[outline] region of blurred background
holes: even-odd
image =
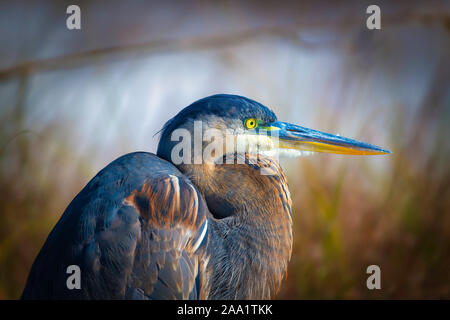
[[[363,140],[393,151],[392,155],[367,157],[318,154],[281,163],[288,177],[294,207],[294,246],[287,277],[276,299],[309,299],[450,298],[450,69],[450,1],[344,1],[284,2],[248,1],[0,1],[0,299],[17,299],[22,292],[31,264],[49,233],[70,201],[99,170],[120,155],[138,150],[155,152],[158,140],[157,132],[167,120],[193,101],[215,93],[229,93],[247,96],[272,108],[282,120],[321,130]],[[381,267],[381,290],[368,290],[366,269],[371,263]],[[81,7],[81,30],[68,30],[66,9],[72,3]],[[381,7],[381,30],[368,30],[366,9],[372,3]]]

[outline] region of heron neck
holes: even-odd
[[[183,170],[204,196],[212,216],[210,218],[211,224],[207,254],[215,258],[208,259],[210,263],[208,269],[213,279],[211,283],[210,298],[235,299],[257,299],[270,298],[278,290],[290,257],[292,246],[292,233],[291,202],[285,177],[277,163],[271,159],[246,155],[246,164],[224,164],[211,167],[205,166],[192,166]],[[261,175],[261,168],[271,171],[272,175]]]
[[[207,251],[210,257],[208,269],[212,277],[210,292],[210,297],[216,299],[270,299],[278,292],[283,278],[286,273],[288,262],[290,258],[292,245],[291,226],[281,224],[268,226],[255,225],[247,221],[241,222],[238,218],[232,217],[214,221],[211,225],[211,231],[209,235],[209,243]]]

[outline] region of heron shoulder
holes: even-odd
[[[134,208],[138,214],[140,220],[155,228],[166,228],[183,227],[193,235],[192,244],[194,246],[197,231],[201,232],[207,217],[207,207],[205,201],[190,180],[186,177],[171,163],[151,153],[143,152],[133,152],[120,157],[102,170],[98,174],[86,187],[101,195],[92,196],[93,199],[108,199],[119,207],[126,206]]]
[[[174,166],[150,153],[139,152],[125,155],[115,160],[99,172],[83,189],[68,206],[63,215],[51,232],[33,265],[22,298],[58,298],[62,299],[81,298],[113,299],[130,297],[139,298],[158,298],[162,299],[199,297],[197,280],[199,260],[198,256],[203,250],[203,240],[207,238],[206,206],[194,187]],[[67,290],[65,268],[71,264],[79,265],[83,269],[84,279],[82,290]],[[98,278],[114,285],[114,289],[108,290],[98,284]]]

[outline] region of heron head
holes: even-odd
[[[177,165],[190,164],[216,163],[225,155],[245,152],[267,156],[299,156],[315,152],[322,152],[353,155],[373,155],[391,153],[389,151],[367,143],[323,132],[284,122],[278,121],[276,115],[267,107],[255,101],[241,96],[220,94],[211,96],[197,101],[187,107],[166,123],[162,131],[161,139],[158,148],[158,155]]]

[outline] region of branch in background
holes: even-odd
[[[59,69],[72,67],[78,64],[88,62],[111,55],[130,54],[128,53],[141,54],[147,54],[167,51],[215,49],[238,44],[253,40],[264,36],[268,37],[271,36],[283,38],[294,42],[296,45],[308,48],[317,48],[319,45],[303,41],[300,36],[300,31],[305,30],[322,29],[347,31],[350,28],[360,28],[365,26],[365,20],[366,16],[362,15],[357,17],[348,17],[339,21],[318,21],[303,23],[298,23],[290,26],[261,28],[216,36],[201,37],[185,39],[162,39],[134,45],[108,47],[59,57],[55,57],[42,60],[26,62],[0,71],[0,80],[5,80],[9,78],[28,74],[41,71],[49,71]],[[430,24],[430,23],[442,25],[446,30],[450,31],[450,15],[443,11],[436,11],[433,13],[426,13],[404,12],[389,16],[382,16],[382,22],[383,26],[397,25],[409,23]],[[333,44],[345,47],[340,41]]]

